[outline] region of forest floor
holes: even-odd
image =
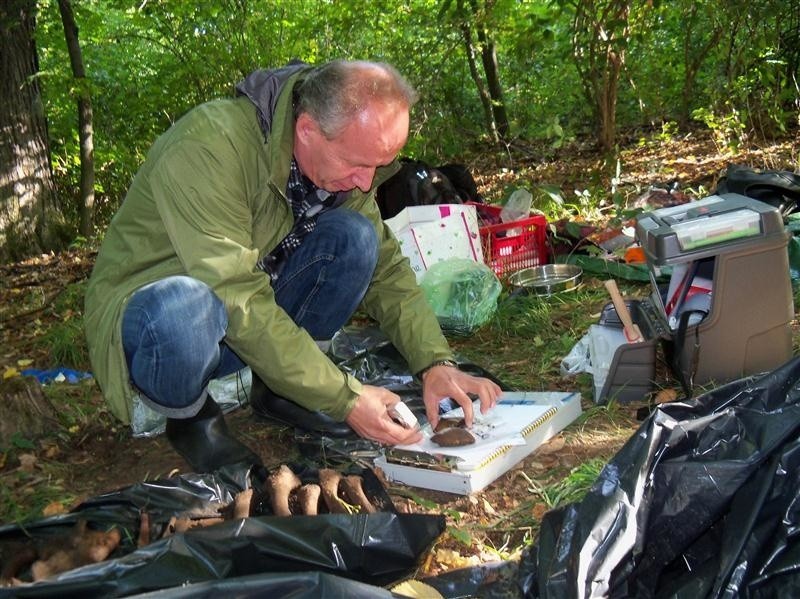
[[[547,510],[583,494],[604,462],[611,458],[638,427],[637,412],[646,403],[593,406],[590,378],[566,379],[560,376],[557,362],[565,342],[548,354],[542,350],[549,343],[546,330],[540,336],[495,325],[470,338],[452,339],[456,350],[520,389],[580,390],[584,396],[582,417],[483,491],[466,497],[388,484],[389,493],[399,511],[446,514],[449,531],[432,547],[417,576],[421,577],[464,566],[515,558],[523,546],[535,541],[540,519]],[[5,436],[12,441],[0,449],[0,524],[64,512],[87,498],[136,483],[188,472],[188,467],[163,438],[135,438],[107,413],[97,384],[91,379],[74,384],[50,384],[44,394],[62,415],[42,430],[36,423]],[[53,345],[74,342],[52,333],[55,324],[80,323],[80,300],[68,295],[81,294],[95,257],[91,249],[76,249],[56,255],[45,255],[23,262],[0,266],[0,372],[4,372],[1,399],[24,368],[45,369],[64,364],[53,363]],[[800,169],[800,142],[796,139],[755,145],[734,155],[719,147],[710,134],[696,131],[689,134],[630,139],[621,155],[621,171],[615,182],[630,204],[652,185],[673,185],[696,198],[709,193],[728,164],[745,164],[757,168]],[[572,144],[543,159],[531,151],[511,150],[505,160],[514,155],[514,164],[501,169],[495,159],[480,156],[469,163],[484,197],[497,202],[513,185],[557,184],[566,198],[583,189],[607,190],[611,188],[609,170],[590,147]],[[289,429],[254,420],[248,407],[227,415],[230,427],[261,455],[268,468],[300,459]],[[569,313],[580,312],[589,323],[606,301],[600,292],[549,304],[552,336],[576,341],[583,331],[559,329]],[[588,276],[583,283],[589,289],[601,289],[602,283]],[[666,374],[659,384],[666,388],[677,386]],[[78,354],[72,368],[88,368]]]

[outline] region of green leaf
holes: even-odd
[[[19,432],[15,432],[12,436],[10,440],[12,445],[16,448],[21,449],[25,449],[29,450],[35,448],[35,444],[30,440],[22,436]]]
[[[447,533],[457,541],[467,546],[471,546],[472,542],[472,537],[469,531],[463,529],[452,527],[447,527]]]
[[[546,194],[555,202],[560,206],[563,206],[564,202],[563,196],[560,187],[556,185],[548,184],[541,184],[536,186],[536,189],[540,190]]]

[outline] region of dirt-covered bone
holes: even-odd
[[[348,513],[338,496],[338,491],[341,475],[337,470],[327,469],[319,469],[319,483],[321,490],[323,499],[330,513]]]
[[[350,503],[359,507],[362,512],[371,513],[375,513],[377,510],[367,497],[363,489],[363,480],[361,476],[355,475],[349,475],[342,478],[340,484],[345,496]]]
[[[313,483],[309,483],[301,486],[295,493],[295,505],[297,505],[296,513],[304,515],[317,515],[319,500],[321,493],[321,489],[319,485]]]
[[[34,581],[39,581],[69,570],[88,564],[100,562],[106,559],[120,543],[121,537],[120,531],[116,528],[106,531],[99,531],[88,529],[86,520],[80,520],[65,544],[46,555],[43,553],[38,560],[31,565],[31,573]]]
[[[137,542],[137,547],[143,547],[151,543],[151,521],[150,514],[142,509],[140,512],[140,527]]]
[[[289,504],[290,494],[302,485],[302,481],[287,465],[283,464],[276,470],[270,474],[266,482],[267,489],[270,495],[273,514],[277,516],[292,516]]]
[[[254,493],[252,488],[248,488],[236,494],[233,503],[233,508],[232,519],[240,519],[249,517],[251,513],[251,507]]]

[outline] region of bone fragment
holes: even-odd
[[[97,531],[88,529],[86,521],[82,520],[76,524],[76,528],[68,542],[68,546],[57,550],[45,559],[39,559],[31,565],[31,572],[34,581],[38,581],[87,564],[100,562],[106,559],[120,543],[121,535],[118,529],[114,528],[108,531]]]
[[[311,483],[301,486],[296,493],[296,497],[299,513],[303,515],[318,515],[318,505],[321,489],[319,485]]]
[[[239,519],[246,518],[250,516],[253,493],[253,488],[248,488],[238,493],[235,497],[233,503],[233,519]]]
[[[360,507],[362,512],[371,513],[375,513],[377,510],[367,497],[363,489],[363,480],[361,476],[355,475],[349,475],[342,478],[341,485],[345,495],[349,502]]]
[[[338,471],[331,469],[319,469],[319,483],[324,501],[330,513],[347,513],[346,509],[342,504],[338,496],[338,487],[341,479],[341,475]]]
[[[292,516],[289,504],[289,499],[291,492],[300,487],[302,482],[299,478],[287,465],[283,464],[267,478],[267,485],[270,495],[273,514],[277,516]]]

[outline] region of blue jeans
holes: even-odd
[[[228,322],[224,305],[207,284],[187,276],[172,276],[143,286],[133,294],[124,312],[122,326],[122,340],[132,384],[143,394],[143,401],[159,412],[174,418],[191,417],[199,411],[206,399],[206,388],[209,381],[237,371],[246,366],[224,341]],[[273,284],[276,301],[298,325],[306,329],[315,340],[328,340],[348,321],[363,298],[372,277],[377,260],[378,242],[372,223],[360,213],[338,207],[319,216],[315,230],[304,238],[302,244],[289,258],[278,280]]]

